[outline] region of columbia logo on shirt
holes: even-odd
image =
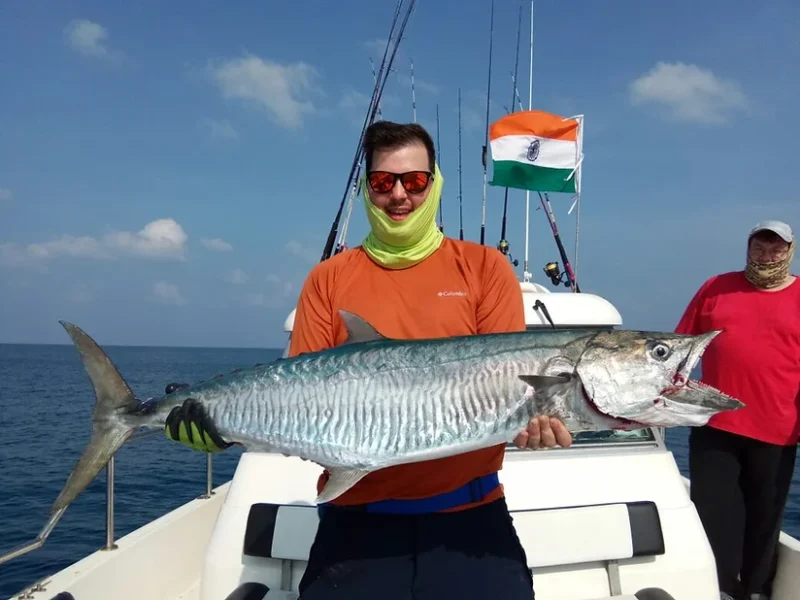
[[[440,297],[466,297],[467,293],[463,291],[441,291],[436,294]]]

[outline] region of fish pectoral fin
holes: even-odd
[[[537,391],[541,390],[552,385],[563,384],[569,382],[572,376],[567,374],[555,375],[551,376],[547,375],[520,375],[518,378]]]
[[[329,477],[324,488],[315,499],[318,504],[329,502],[343,494],[354,486],[370,472],[366,470],[333,468],[335,469],[329,469]]]
[[[368,322],[356,314],[343,310],[338,310],[348,332],[348,336],[344,344],[348,344],[388,339],[383,336]]]

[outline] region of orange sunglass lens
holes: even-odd
[[[384,172],[374,172],[369,175],[369,182],[371,187],[378,192],[387,192],[393,187],[395,180],[394,176],[392,174]]]
[[[418,192],[423,190],[427,184],[428,180],[428,174],[424,172],[412,172],[404,174],[402,180],[402,184],[407,191],[414,192]]]

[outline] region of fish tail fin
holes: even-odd
[[[107,355],[94,340],[78,327],[65,321],[59,321],[68,333],[80,356],[95,393],[96,401],[92,418],[92,434],[90,440],[68,478],[63,488],[51,508],[51,514],[67,507],[84,491],[113,456],[134,432],[138,428],[130,425],[130,420],[121,417],[137,408],[140,404],[124,379]]]

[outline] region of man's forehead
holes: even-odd
[[[376,149],[373,154],[373,163],[393,162],[397,161],[406,163],[413,162],[417,162],[422,163],[422,168],[426,167],[428,160],[427,152],[424,146],[411,144],[407,145],[382,149]]]
[[[751,242],[756,245],[787,245],[789,244],[773,231],[763,231],[752,236]]]

